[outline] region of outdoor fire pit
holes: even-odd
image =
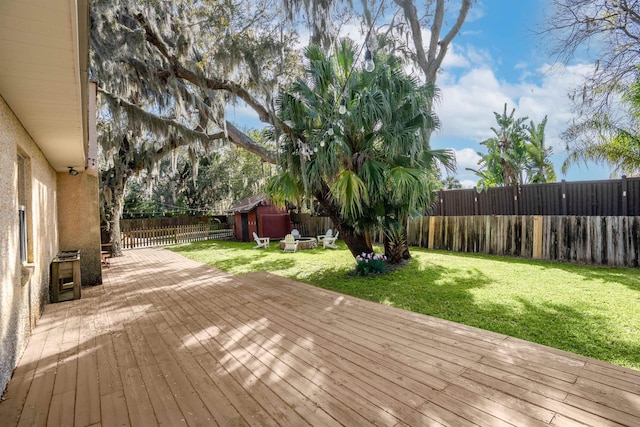
[[[298,250],[307,249],[313,249],[317,247],[317,242],[316,238],[312,237],[299,237],[301,238],[297,239],[298,243]],[[284,240],[280,240],[279,245],[280,249],[284,249],[285,245],[285,241]]]

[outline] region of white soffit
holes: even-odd
[[[85,126],[83,112],[87,102],[83,100],[82,79],[86,79],[86,70],[81,70],[80,54],[87,50],[80,48],[80,43],[87,43],[88,34],[79,34],[77,3],[85,0],[0,0],[0,94],[18,118],[54,168],[61,172],[72,166],[82,170],[85,165]]]

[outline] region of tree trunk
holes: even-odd
[[[120,219],[122,216],[124,205],[124,191],[114,191],[112,203],[112,215],[108,222],[112,255],[114,257],[122,256],[122,247],[120,223]]]
[[[371,253],[373,250],[370,240],[366,232],[357,231],[354,227],[344,222],[338,207],[329,200],[325,195],[328,194],[328,191],[317,191],[315,194],[316,199],[323,208],[328,214],[336,230],[340,232],[340,236],[347,246],[354,257],[362,253]]]
[[[372,246],[368,244],[368,240],[365,233],[356,232],[353,228],[344,224],[337,224],[333,217],[332,220],[337,230],[341,233],[340,235],[354,257],[354,258],[358,255],[363,253],[369,253],[373,252]]]
[[[100,186],[102,191],[101,204],[102,202],[101,215],[101,222],[102,226],[109,234],[109,240],[111,244],[112,257],[122,256],[122,247],[120,223],[124,208],[125,188],[130,174],[126,173],[119,173],[119,168],[113,168],[101,171],[101,179]]]
[[[406,230],[408,218],[404,214],[400,222],[389,224],[389,229],[384,234],[383,240],[385,255],[389,263],[395,264],[399,263],[403,260],[409,259],[411,255],[409,251]]]
[[[399,263],[403,260],[411,258],[411,255],[404,234],[402,239],[397,242],[393,241],[385,234],[383,238],[384,249],[385,255],[390,263],[395,264]]]

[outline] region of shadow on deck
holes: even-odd
[[[276,425],[453,425],[640,425],[640,372],[490,332],[349,297],[267,273],[232,276],[159,248],[129,251],[105,270],[103,286],[84,288],[82,300],[48,305],[14,374],[0,408],[0,425]]]

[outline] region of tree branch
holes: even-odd
[[[199,87],[203,87],[213,90],[226,90],[241,99],[255,111],[262,122],[275,125],[267,109],[263,106],[239,84],[227,80],[210,78],[198,75],[184,66],[175,55],[171,54],[165,45],[147,22],[143,15],[140,13],[135,17],[145,32],[145,39],[152,45],[167,59],[171,67],[171,71],[161,70],[157,71],[159,76],[165,78],[172,74],[177,77],[186,80]]]
[[[458,15],[456,22],[443,39],[438,43],[439,47],[439,51],[436,58],[429,63],[429,72],[427,78],[428,81],[435,83],[436,78],[436,74],[441,65],[446,54],[450,43],[458,33],[467,17],[471,4],[471,0],[463,0]],[[438,0],[438,5],[445,2],[442,0]],[[434,32],[436,28],[432,27],[432,32]],[[438,37],[441,28],[438,28]]]
[[[427,82],[435,83],[437,76],[437,72],[441,66],[449,46],[454,37],[457,35],[465,20],[471,7],[472,0],[463,0],[455,23],[442,40],[439,40],[444,19],[445,9],[445,0],[437,0],[436,9],[432,25],[429,46],[426,52],[422,35],[422,29],[413,0],[394,0],[396,4],[402,8],[406,20],[410,26],[418,65],[424,73]]]
[[[257,143],[247,135],[241,131],[228,121],[226,123],[227,132],[220,131],[213,134],[209,134],[191,129],[180,123],[148,112],[136,105],[115,96],[106,91],[99,89],[100,92],[107,97],[112,105],[116,103],[120,107],[130,111],[134,111],[137,116],[142,117],[148,122],[158,122],[162,123],[169,128],[174,127],[181,133],[205,141],[212,142],[218,140],[225,139],[228,135],[228,140],[235,145],[259,156],[263,161],[274,164],[276,163],[276,154]],[[188,144],[191,140],[188,138],[170,138],[170,143],[162,146],[154,155],[154,160],[159,160],[170,153],[170,151],[180,146]]]
[[[416,51],[416,57],[418,65],[426,75],[428,68],[428,62],[429,62],[425,53],[424,45],[422,35],[422,28],[419,21],[416,8],[412,0],[394,0],[397,5],[402,8],[403,12],[412,32],[412,37]]]

